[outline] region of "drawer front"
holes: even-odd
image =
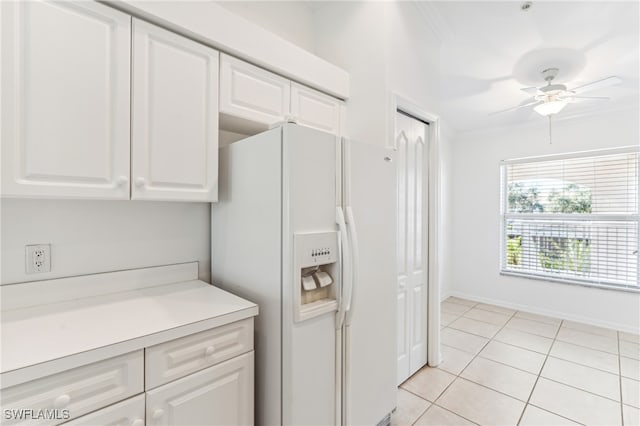
[[[213,365],[249,351],[253,350],[253,318],[243,320],[213,329],[191,335],[165,343],[150,347],[146,349],[145,376],[146,389],[151,389],[202,369]]]
[[[3,389],[1,399],[3,411],[1,425],[58,425],[69,419],[73,419],[144,391],[144,363],[143,350],[69,370],[39,379]]]
[[[66,426],[144,426],[145,422],[145,397],[143,393],[139,395],[121,402],[99,410],[76,419],[64,424]]]
[[[254,351],[242,355],[157,388],[146,393],[146,425],[151,426],[203,425],[214,426],[252,426],[254,421]]]
[[[283,120],[285,115],[288,115],[290,108],[290,81],[263,69],[221,53],[220,72],[220,99],[219,104],[220,112],[264,124],[271,124]]]

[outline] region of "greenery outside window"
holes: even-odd
[[[502,218],[501,273],[635,291],[640,290],[638,279],[639,250],[638,243],[639,218],[638,209],[639,190],[638,171],[638,148],[622,148],[614,150],[598,151],[502,161],[501,169],[501,212]]]

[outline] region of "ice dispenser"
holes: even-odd
[[[339,286],[340,272],[338,246],[338,232],[324,232],[322,233],[298,233],[294,235],[294,318],[296,322],[302,321],[328,312],[337,311],[337,298]]]

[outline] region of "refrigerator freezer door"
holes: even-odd
[[[294,314],[297,310],[295,294],[300,293],[301,279],[301,266],[309,263],[296,264],[295,237],[305,234],[318,234],[333,233],[334,237],[337,230],[335,219],[336,181],[336,137],[316,130],[286,123],[283,127],[283,264],[283,285],[282,384],[282,417],[284,425],[331,425],[335,422],[336,404],[335,314],[337,303],[332,310],[295,323]],[[316,290],[331,293],[328,289],[332,286],[339,288],[340,264],[329,264],[334,269],[324,269],[332,275],[333,283]],[[329,261],[324,252],[328,249],[333,252],[332,245],[323,243],[318,246],[323,262]]]
[[[396,312],[395,286],[396,266],[396,171],[391,152],[382,147],[351,141],[344,141],[345,176],[344,181],[344,204],[349,213],[348,218],[357,229],[358,247],[356,282],[353,283],[353,291],[345,329],[345,362],[343,400],[343,425],[376,425],[395,408],[396,402]]]
[[[211,239],[212,277],[215,284],[259,304],[260,312],[255,321],[256,420],[258,424],[271,425],[281,424],[282,314],[282,261],[281,257],[282,219],[282,129],[277,128],[234,143],[220,149],[220,181],[219,202],[212,205]]]

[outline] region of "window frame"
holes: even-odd
[[[599,214],[517,213],[508,213],[508,181],[507,166],[514,164],[531,163],[549,161],[633,153],[639,154],[636,164],[636,176],[638,181],[636,198],[640,202],[640,146],[627,146],[611,149],[604,149],[510,159],[500,161],[500,252],[499,275],[521,277],[531,279],[575,285],[592,288],[597,288],[627,292],[640,293],[640,238],[637,238],[637,247],[638,265],[636,273],[636,286],[607,283],[599,280],[576,277],[557,276],[531,271],[516,271],[507,268],[507,258],[506,228],[508,219],[533,219],[543,221],[556,221],[560,223],[568,221],[610,221],[630,223],[636,222],[640,233],[640,212],[633,214]]]

